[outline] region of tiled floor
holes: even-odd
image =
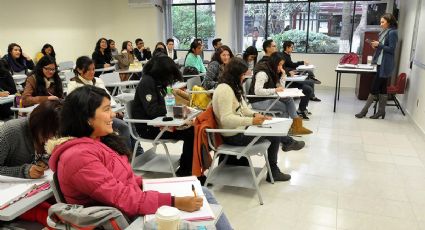
[[[303,123],[315,132],[311,135],[300,138],[306,142],[306,147],[299,151],[279,152],[279,166],[283,171],[292,175],[291,181],[272,184],[263,181],[260,188],[263,195],[264,205],[260,205],[254,191],[229,187],[211,187],[235,229],[386,229],[401,229],[406,230],[425,229],[425,139],[422,133],[394,107],[388,107],[386,120],[356,119],[353,115],[360,110],[364,102],[357,100],[352,89],[342,90],[336,113],[332,113],[333,101],[333,89],[321,89],[316,94],[323,102],[311,102],[310,109],[313,113],[311,120]]]

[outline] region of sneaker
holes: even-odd
[[[305,120],[309,120],[309,117],[308,117],[306,112],[304,111],[297,111],[297,113],[301,118]]]
[[[292,150],[296,150],[296,151],[301,149],[305,146],[305,142],[303,141],[299,141],[292,139],[291,143],[287,144],[282,144],[282,151],[287,152]]]
[[[303,113],[309,114],[307,115],[312,115],[312,113],[307,109],[303,111],[305,112]]]
[[[273,178],[275,182],[280,181],[289,181],[291,179],[291,175],[289,174],[285,174],[279,171],[280,172],[272,173],[273,174]],[[267,174],[266,181],[270,183],[271,183],[271,178],[270,180],[269,174]]]
[[[311,99],[310,97],[310,101],[321,102],[321,99],[320,99],[316,97],[312,97]]]

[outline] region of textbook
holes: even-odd
[[[145,192],[151,190],[166,193],[171,193],[172,196],[193,196],[192,186],[193,184],[197,195],[203,197],[203,205],[200,210],[194,212],[190,212],[180,211],[181,213],[180,218],[189,221],[197,221],[214,220],[215,217],[211,208],[205,197],[200,183],[198,179],[194,176],[187,177],[176,177],[172,178],[150,179],[143,179],[143,188]],[[145,215],[145,222],[155,218],[154,214],[150,215]]]

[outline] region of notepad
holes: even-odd
[[[302,91],[297,88],[285,88],[283,92],[278,92],[279,97],[301,97],[305,95],[302,92]]]
[[[270,120],[265,120],[262,125],[266,125],[282,122],[286,122],[292,120],[288,118],[273,118]]]
[[[170,193],[174,196],[193,196],[192,185],[196,186],[195,187],[196,194],[203,197],[203,205],[199,211],[189,212],[181,211],[181,219],[189,221],[200,221],[211,220],[215,219],[213,212],[203,193],[201,185],[198,179],[194,175],[189,177],[177,177],[173,178],[151,179],[143,179],[143,189],[146,191],[150,190],[157,191],[163,193]],[[156,217],[154,215],[145,215],[145,221],[148,221]]]

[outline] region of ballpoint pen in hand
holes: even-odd
[[[194,194],[194,197],[197,197],[196,190],[195,192],[195,187],[192,183],[192,190]]]

